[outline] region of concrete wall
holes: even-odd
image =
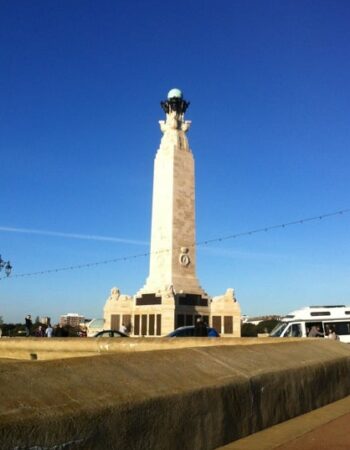
[[[277,345],[281,345],[286,341],[282,339],[271,338],[262,340],[257,338],[177,338],[125,338],[121,339],[93,338],[54,338],[50,339],[44,338],[2,338],[0,341],[0,358],[5,358],[29,360],[43,360],[82,357],[89,357],[101,354],[109,353],[130,352],[139,352],[157,350],[165,350],[194,347],[248,345],[256,345],[269,343]],[[300,338],[289,338],[289,342],[293,340],[299,342]]]
[[[276,340],[284,343],[274,344],[264,339],[258,346],[255,339],[251,345],[216,345],[186,348],[148,351],[126,351],[105,353],[95,357],[29,361],[0,359],[0,440],[2,449],[25,448],[54,448],[163,450],[170,449],[211,449],[344,397],[350,393],[350,345],[322,339]],[[178,340],[172,340],[166,345],[177,345]],[[112,340],[104,340],[106,346]]]

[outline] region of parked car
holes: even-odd
[[[194,337],[194,334],[195,326],[191,325],[193,326],[186,326],[180,327],[165,336],[167,337]],[[208,337],[220,337],[219,333],[217,332],[215,328],[207,327],[208,333]]]
[[[117,330],[104,330],[95,334],[93,337],[102,338],[122,338],[129,337],[128,335]]]

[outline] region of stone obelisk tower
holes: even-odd
[[[197,316],[202,316],[206,322],[220,333],[229,336],[240,336],[240,308],[235,298],[233,289],[228,289],[225,294],[217,297],[209,297],[199,284],[196,274],[195,219],[195,182],[194,159],[186,135],[192,122],[184,120],[184,116],[189,104],[178,89],[172,89],[168,94],[166,101],[160,102],[167,119],[159,122],[163,136],[155,158],[154,167],[150,261],[149,275],[143,288],[134,296],[121,295],[119,289],[113,288],[104,308],[105,328],[118,329],[121,324],[125,325],[134,336],[162,336],[183,325],[194,325]]]
[[[157,304],[162,305],[162,329],[171,329],[176,325],[185,325],[176,319],[191,310],[192,315],[204,315],[209,316],[209,301],[207,295],[200,286],[196,276],[195,219],[195,194],[194,159],[186,135],[191,123],[184,120],[184,115],[189,105],[183,98],[181,91],[173,88],[168,94],[167,100],[160,103],[166,115],[166,120],[159,122],[163,136],[155,158],[154,167],[152,216],[150,270],[145,286],[136,294],[136,307]]]
[[[140,293],[157,293],[172,290],[176,293],[187,294],[195,294],[207,297],[199,285],[196,275],[195,220],[195,198],[194,159],[187,138],[186,133],[190,127],[191,121],[184,121],[184,115],[189,105],[182,97],[182,93],[177,89],[173,89],[169,92],[167,101],[161,103],[163,109],[166,114],[166,121],[159,121],[163,136],[155,158],[154,168],[151,244],[150,271],[146,284]]]

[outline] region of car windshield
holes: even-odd
[[[94,319],[88,324],[89,328],[103,328],[104,324],[104,319]]]
[[[270,336],[273,337],[280,337],[281,335],[288,325],[288,322],[279,322],[281,323],[277,324],[275,328],[271,331]]]

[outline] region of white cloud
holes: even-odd
[[[90,235],[74,233],[69,233],[53,231],[32,229],[20,228],[8,227],[0,226],[0,232],[22,233],[25,234],[33,234],[45,236],[59,237],[71,239],[89,240],[102,241],[106,241],[118,243],[138,245],[144,246],[149,244],[149,242],[130,239],[121,238],[106,236],[94,235]]]

